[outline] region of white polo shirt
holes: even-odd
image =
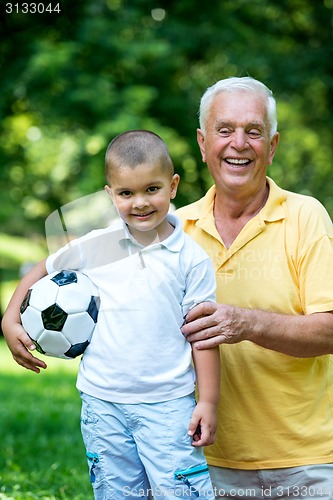
[[[99,289],[101,303],[98,321],[90,344],[82,357],[77,382],[78,389],[95,397],[108,401],[124,403],[157,402],[181,397],[193,392],[195,385],[195,374],[192,364],[191,347],[179,330],[189,309],[199,302],[215,300],[215,277],[211,261],[202,248],[183,232],[180,221],[174,215],[168,214],[168,220],[175,228],[172,234],[163,241],[144,247],[134,240],[122,220],[106,229],[94,231],[72,242],[47,259],[47,269],[49,273],[63,269],[74,269],[85,273]]]

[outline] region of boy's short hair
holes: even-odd
[[[112,171],[124,167],[129,167],[133,169],[137,166],[147,163],[160,165],[162,170],[170,174],[170,178],[174,173],[174,166],[169,154],[168,149],[164,141],[156,133],[146,130],[131,130],[118,135],[110,143],[107,149],[105,157],[105,174],[107,182],[111,183]]]

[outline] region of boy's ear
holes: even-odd
[[[109,196],[113,199],[113,195],[112,190],[107,184],[106,186],[105,184],[104,189]]]
[[[172,178],[171,185],[170,199],[174,199],[176,195],[178,186],[179,185],[180,177],[178,174],[174,174]]]

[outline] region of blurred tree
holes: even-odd
[[[286,188],[316,195],[333,214],[333,199],[330,180],[333,143],[332,132],[333,77],[332,28],[333,0],[281,0],[277,3],[273,0],[213,0],[204,5],[198,0],[63,0],[58,2],[61,12],[49,14],[6,14],[2,5],[0,60],[1,79],[0,116],[0,178],[1,186],[0,221],[3,232],[28,236],[33,230],[43,234],[44,220],[50,212],[68,201],[103,188],[104,182],[103,164],[106,145],[115,135],[127,129],[148,128],[160,134],[168,145],[177,170],[182,179],[176,202],[179,206],[199,198],[212,182],[200,158],[196,142],[197,113],[200,97],[206,87],[224,77],[250,75],[262,80],[273,90],[278,100],[279,126],[282,136],[276,159],[270,170],[271,175]]]

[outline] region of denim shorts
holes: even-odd
[[[187,434],[189,422],[195,405],[194,394],[169,401],[156,403],[128,404],[112,403],[81,393],[82,404],[81,419],[81,428],[95,499],[102,500],[138,499],[147,499],[153,496],[155,500],[196,499],[214,500],[213,489],[202,448],[192,447],[192,439]]]

